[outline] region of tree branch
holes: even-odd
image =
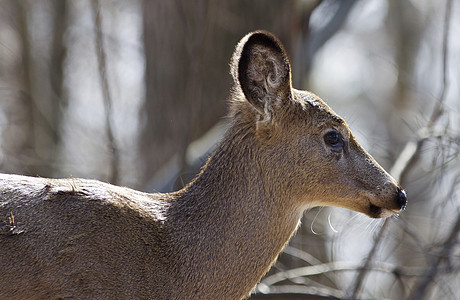
[[[296,81],[295,86],[301,87],[311,67],[312,61],[314,56],[318,51],[344,24],[353,6],[358,1],[354,0],[343,0],[334,2],[338,7],[334,15],[326,25],[314,31],[311,30],[309,24],[305,24],[309,27],[303,30],[301,34],[295,61],[298,66],[296,73],[294,77]],[[318,1],[312,5],[314,5],[313,11],[325,1]],[[311,12],[304,20],[309,23]]]
[[[363,265],[359,268],[360,270],[350,286],[350,288],[346,294],[346,299],[354,299],[357,295],[361,288],[370,265],[374,259],[376,253],[379,248],[380,244],[383,239],[383,237],[387,230],[389,226],[390,220],[391,219],[387,218],[380,229],[372,248],[369,253]]]
[[[96,0],[95,1],[91,1],[95,23],[96,35],[95,43],[96,45],[97,60],[104,103],[105,108],[106,128],[106,133],[108,138],[112,156],[111,159],[111,172],[109,178],[110,183],[117,184],[119,180],[119,152],[113,132],[113,128],[111,119],[112,115],[112,99],[108,82],[106,68],[107,65],[106,60],[106,54],[104,49],[102,29],[102,19],[100,1]]]
[[[433,261],[431,265],[425,272],[420,280],[419,280],[408,299],[411,300],[419,300],[424,298],[424,296],[428,294],[427,292],[431,287],[433,283],[433,280],[439,272],[439,267],[442,262],[449,257],[454,246],[458,240],[458,238],[460,231],[460,217],[458,217],[456,222],[454,226],[451,231],[449,236],[443,244],[444,245],[442,249]]]
[[[360,263],[353,261],[336,261],[334,262],[325,263],[317,265],[302,267],[280,272],[265,278],[260,282],[261,290],[268,289],[272,286],[282,281],[307,276],[319,275],[332,272],[356,270],[364,267]],[[366,266],[366,270],[393,274],[401,277],[416,277],[423,276],[425,272],[425,268],[421,267],[402,267],[382,262],[371,262]]]
[[[427,133],[431,133],[435,124],[439,119],[443,113],[443,107],[445,100],[446,92],[448,85],[447,67],[448,65],[448,50],[451,12],[452,8],[452,0],[447,0],[446,7],[443,30],[442,53],[442,82],[440,95],[433,109],[431,116],[426,125],[420,132],[422,133],[416,141],[409,141],[406,145],[393,166],[391,172],[397,181],[403,185],[406,181],[406,177],[409,170],[415,166],[420,156],[421,150],[428,137]],[[346,298],[356,298],[367,272],[367,268],[374,258],[381,241],[389,226],[389,219],[386,219],[380,230],[375,242],[361,270],[355,278]],[[431,266],[436,270],[440,262],[438,261]],[[428,278],[432,278],[431,274],[427,273]],[[424,291],[429,287],[426,283]],[[423,282],[427,281],[428,279],[423,280]],[[413,299],[420,299],[418,298],[410,298]],[[450,251],[450,248],[446,250]],[[458,221],[460,222],[460,217]]]

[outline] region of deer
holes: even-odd
[[[231,91],[228,128],[223,138],[193,181],[180,190],[170,193],[146,193],[93,180],[79,179],[52,179],[0,174],[0,299],[62,299],[66,298],[93,299],[242,299],[249,297],[255,286],[275,261],[296,230],[304,211],[316,206],[336,206],[360,212],[372,218],[387,218],[402,211],[407,206],[407,196],[402,188],[360,145],[343,119],[315,94],[292,88],[290,62],[280,41],[269,32],[257,31],[248,34],[238,43],[231,60],[230,72],[234,80],[234,87]]]

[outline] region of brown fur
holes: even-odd
[[[0,299],[78,298],[83,299],[240,299],[246,297],[269,268],[294,232],[304,210],[309,207],[331,205],[344,207],[376,217],[385,217],[402,208],[398,200],[400,190],[397,184],[360,146],[343,120],[315,95],[291,88],[291,75],[288,59],[280,43],[268,32],[254,32],[243,38],[236,48],[231,67],[235,83],[231,104],[231,124],[224,138],[195,180],[184,189],[170,194],[148,194],[95,181],[76,179],[57,180],[8,175],[0,175]],[[346,145],[341,153],[335,153],[325,144],[323,135],[334,128],[345,137]]]

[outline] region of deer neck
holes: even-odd
[[[220,146],[216,150],[196,180],[189,186],[177,193],[177,200],[172,204],[170,212],[173,220],[173,236],[177,236],[174,247],[180,247],[181,251],[177,260],[178,266],[178,280],[183,284],[190,285],[189,289],[200,291],[200,297],[213,297],[213,292],[236,299],[243,297],[256,284],[271,265],[296,229],[301,214],[300,209],[285,204],[293,201],[283,201],[282,197],[290,197],[283,191],[279,191],[273,183],[269,182],[259,164],[255,144],[255,140],[251,133],[230,129]]]

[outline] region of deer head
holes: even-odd
[[[282,190],[290,190],[290,197],[285,201],[293,201],[300,211],[309,206],[338,206],[364,213],[373,218],[387,217],[405,208],[407,201],[406,194],[399,185],[360,145],[343,119],[339,116],[323,101],[313,93],[292,89],[290,64],[282,45],[272,34],[260,30],[247,35],[238,44],[232,59],[231,72],[235,82],[235,92],[233,97],[232,116],[253,132],[259,146],[260,163],[266,176],[271,178],[273,185]]]

